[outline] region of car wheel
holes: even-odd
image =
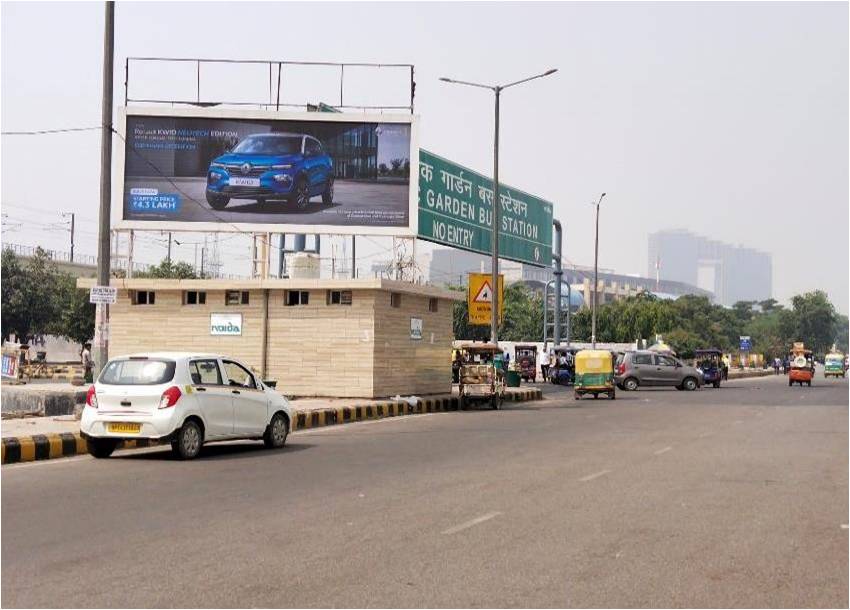
[[[790,378],[788,383],[789,387],[792,387],[793,386],[793,382]]]
[[[228,205],[230,198],[226,196],[222,195],[218,195],[207,192],[206,195],[206,199],[208,203],[213,209],[218,210],[222,210]]]
[[[629,391],[634,391],[638,389],[639,383],[637,379],[633,377],[629,377],[623,382],[622,386],[624,390]]]
[[[693,391],[697,389],[698,385],[696,379],[689,377],[683,380],[682,385],[683,389],[687,391]]]
[[[327,181],[325,190],[322,194],[322,200],[323,204],[327,205],[331,205],[333,203],[334,191],[334,177],[330,175]]]
[[[276,413],[273,417],[264,434],[263,439],[264,443],[267,448],[278,448],[283,447],[287,439],[288,433],[288,425],[286,419],[282,413]]]
[[[720,381],[716,381],[712,383],[714,388],[719,388],[720,386]]]
[[[295,202],[297,209],[303,209],[308,206],[310,198],[309,191],[309,185],[306,177],[302,176],[298,181],[296,185]]]
[[[117,446],[118,441],[113,439],[96,439],[88,438],[86,440],[87,450],[89,454],[96,458],[108,458],[113,453]]]
[[[179,459],[186,460],[195,458],[200,452],[201,446],[203,442],[203,435],[200,427],[194,420],[187,420],[179,430],[171,445],[173,454]]]
[[[612,400],[615,400],[616,398],[616,391],[612,390],[609,394],[609,398]]]

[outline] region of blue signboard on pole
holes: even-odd
[[[750,336],[740,336],[740,351],[750,351],[752,348],[752,344]]]

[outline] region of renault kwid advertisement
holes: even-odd
[[[415,195],[410,183],[411,164],[419,162],[413,146],[413,116],[354,115],[338,113],[281,113],[261,111],[221,111],[212,109],[162,110],[160,109],[128,109],[124,112],[123,187],[120,228],[162,228],[176,224],[178,230],[235,230],[292,231],[301,228],[317,232],[324,225],[329,233],[409,233]]]

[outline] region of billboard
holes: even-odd
[[[416,179],[411,181],[411,167],[418,167],[415,118],[411,115],[376,115],[337,113],[305,113],[185,108],[123,108],[120,117],[124,130],[118,162],[122,185],[113,199],[118,229],[336,233],[344,234],[416,235]]]

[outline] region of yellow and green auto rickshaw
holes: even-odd
[[[833,350],[825,356],[824,365],[824,377],[828,377],[832,376],[845,378],[845,358],[844,354],[833,349]]]
[[[606,394],[609,399],[615,399],[615,394],[613,364],[613,356],[610,351],[600,350],[582,350],[575,354],[575,369],[574,390],[575,400],[580,399],[583,394],[591,394],[596,398],[601,394]]]

